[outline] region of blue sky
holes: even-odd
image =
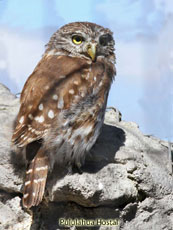
[[[173,38],[173,0],[87,0],[83,1],[57,0],[32,0],[28,1],[16,0],[0,0],[0,81],[10,88],[12,92],[16,93],[21,91],[24,83],[40,59],[44,51],[44,46],[48,41],[52,33],[56,31],[59,27],[69,22],[76,21],[90,21],[110,28],[114,32],[114,36],[116,43],[117,67],[117,74],[116,79],[112,86],[109,97],[108,106],[113,106],[119,109],[122,113],[124,120],[136,122],[145,134],[150,134],[168,140],[173,140],[173,73],[173,48],[172,44]]]

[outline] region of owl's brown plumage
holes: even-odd
[[[22,149],[34,141],[39,140],[41,144],[26,173],[23,200],[23,206],[28,208],[37,205],[41,202],[44,192],[48,170],[53,165],[56,160],[69,164],[79,166],[84,159],[86,154],[91,148],[95,142],[99,134],[103,122],[107,99],[111,83],[115,74],[115,69],[114,42],[111,31],[96,24],[85,22],[78,22],[68,24],[59,29],[51,38],[47,46],[44,56],[26,82],[23,89],[20,100],[21,104],[17,119],[17,123],[12,138],[12,142]]]

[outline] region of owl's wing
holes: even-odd
[[[63,102],[62,98],[59,98],[59,91],[63,92],[63,86],[65,90],[66,85],[65,84],[67,79],[69,78],[77,72],[79,73],[80,69],[88,65],[87,60],[83,59],[67,57],[68,56],[46,56],[46,54],[38,64],[34,71],[30,76],[26,82],[22,91],[20,100],[21,106],[17,117],[17,121],[15,129],[12,138],[12,142],[18,146],[18,147],[22,147],[36,140],[43,138],[51,124],[54,117],[58,115],[59,111],[64,108]]]

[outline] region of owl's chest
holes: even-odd
[[[103,123],[109,89],[111,81],[106,75],[102,67],[102,71],[97,71],[95,72],[89,69],[84,70],[73,74],[73,77],[68,79],[68,85],[65,81],[63,86],[59,92],[58,99],[61,100],[61,104],[63,107],[56,118],[53,127],[53,136],[51,131],[51,136],[53,143],[57,148],[56,155],[59,156],[63,155],[63,158],[68,158],[67,161],[72,159],[76,162],[82,157],[85,152],[89,151],[96,141],[100,133],[101,128]],[[60,105],[60,101],[57,101],[58,105]]]
[[[67,75],[63,77],[64,76],[61,76],[60,80],[58,76],[58,81],[56,84],[56,71],[54,74],[54,78],[56,87],[54,89],[54,93],[58,95],[59,100],[60,104],[58,107],[60,109],[69,109],[72,105],[80,102],[81,101],[85,101],[87,104],[87,100],[84,99],[89,95],[97,96],[99,93],[99,98],[104,97],[104,91],[108,90],[109,87],[111,82],[111,78],[107,75],[107,69],[106,67],[103,63],[99,62],[90,65],[82,66],[76,70],[73,71]],[[63,105],[60,105],[62,101]]]
[[[70,136],[78,136],[79,133],[83,134],[88,141],[91,136],[95,133],[98,133],[97,129],[99,129],[100,125],[97,125],[103,122],[104,114],[106,106],[107,98],[111,82],[111,79],[107,75],[105,71],[105,67],[102,65],[97,65],[94,67],[90,67],[73,74],[73,77],[68,79],[70,87],[66,88],[64,93],[63,89],[61,93],[64,103],[65,109],[61,111],[61,115],[58,118],[60,124],[64,124],[59,128],[65,132],[71,133]],[[83,130],[81,133],[81,128]]]
[[[61,124],[57,130],[57,139],[58,143],[62,144],[63,142],[63,148],[65,147],[66,148],[70,146],[70,151],[74,151],[74,153],[77,146],[77,151],[82,152],[88,151],[92,146],[95,142],[99,134],[103,123],[105,110],[106,106],[106,100],[102,103],[97,103],[98,99],[93,97],[92,95],[88,95],[84,100],[80,102],[76,105],[74,105],[68,110],[64,111],[62,116],[58,119],[58,123]]]
[[[60,126],[53,131],[55,131],[54,135],[55,139],[54,138],[53,142],[56,148],[56,159],[59,163],[63,159],[64,162],[70,162],[76,164],[82,161],[85,157],[85,153],[89,151],[96,141],[100,133],[104,118],[104,114],[106,106],[106,101],[100,110],[97,105],[87,106],[84,110],[83,106],[78,105],[74,110],[70,110],[65,112]],[[59,119],[58,123],[61,121]]]
[[[85,135],[88,140],[94,134],[95,130],[99,127],[98,123],[102,123],[103,121],[106,105],[108,93],[109,92],[110,82],[106,75],[105,75],[104,71],[97,71],[97,75],[92,71],[87,69],[85,74],[81,73],[80,79],[78,78],[74,81],[81,81],[78,85],[77,89],[74,90],[74,95],[71,95],[69,99],[68,98],[69,103],[66,109],[62,111],[61,116],[57,119],[61,118],[61,124],[64,123],[62,129],[68,130],[72,131],[72,135],[78,133],[83,129],[83,135]]]

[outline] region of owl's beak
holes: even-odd
[[[91,58],[93,62],[94,60],[95,62],[96,56],[96,48],[97,44],[95,43],[90,43],[87,48],[87,52]]]

